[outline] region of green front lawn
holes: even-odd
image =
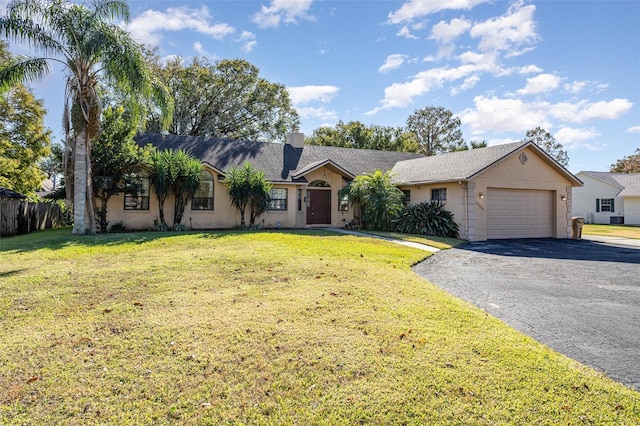
[[[66,228],[1,240],[0,246],[0,424],[329,424],[457,424],[461,425],[526,424],[637,424],[640,417],[640,394],[535,342],[471,305],[449,295],[414,274],[409,266],[425,257],[425,252],[379,240],[325,232],[256,232],[133,233],[75,237]]]
[[[588,235],[594,235],[618,237],[637,239],[640,239],[640,226],[620,225],[611,225],[589,224],[585,224],[583,227],[583,234]]]

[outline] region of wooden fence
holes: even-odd
[[[42,230],[66,225],[67,219],[60,206],[55,203],[35,203],[27,201],[15,200],[0,200],[0,236],[2,237],[28,233],[38,230]]]

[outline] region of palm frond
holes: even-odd
[[[0,94],[11,86],[22,83],[27,83],[41,80],[50,70],[47,60],[43,58],[32,58],[21,56],[10,59],[4,67],[0,69]]]
[[[28,18],[26,19],[11,15],[0,18],[0,35],[4,35],[5,37],[16,41],[20,43],[25,43],[35,50],[40,51],[45,55],[49,55],[53,54],[57,55],[65,51],[64,47],[51,33],[48,29]]]
[[[116,19],[121,19],[128,24],[131,18],[128,3],[124,0],[92,0],[91,2],[92,8],[94,12],[94,16],[100,21],[107,19],[113,20]]]

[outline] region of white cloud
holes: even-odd
[[[473,57],[478,60],[485,60],[485,62],[464,64],[454,68],[432,68],[416,74],[411,81],[400,83],[395,83],[385,89],[385,94],[384,99],[380,101],[381,105],[365,114],[372,115],[382,110],[405,107],[411,104],[415,98],[423,95],[435,88],[440,88],[446,83],[455,81],[461,79],[465,79],[471,76],[476,76],[463,84],[460,88],[471,84],[475,84],[477,75],[479,73],[491,71],[496,71],[495,64],[487,60],[487,57],[481,56]]]
[[[474,98],[474,107],[466,109],[459,115],[464,125],[469,126],[474,134],[482,134],[486,132],[516,132],[524,135],[526,131],[539,126],[550,131],[554,127],[554,123],[581,123],[588,120],[601,119],[614,119],[619,117],[631,108],[632,103],[625,99],[619,99],[594,103],[584,100],[576,102],[561,102],[554,104],[542,101],[526,102],[517,98],[505,98],[478,96]],[[560,141],[571,142],[575,143],[599,136],[598,131],[593,128],[585,129],[574,129],[564,125],[555,135]]]
[[[217,57],[216,55],[205,50],[203,46],[200,42],[195,42],[193,46],[193,49],[200,55],[205,56],[209,58],[214,60],[218,58]]]
[[[562,88],[567,92],[575,94],[579,93],[586,89],[590,88],[592,92],[599,93],[603,91],[608,88],[608,84],[589,81],[574,81],[570,83],[566,83]]]
[[[590,102],[585,100],[570,102],[560,102],[549,106],[549,115],[564,122],[575,123],[582,123],[589,120],[596,119],[617,119],[631,109],[633,103],[626,99],[616,99],[609,101]]]
[[[402,26],[400,30],[395,34],[398,36],[403,37],[409,39],[414,39],[414,40],[418,39],[418,37],[412,34],[408,26],[407,25],[403,26]]]
[[[519,99],[504,99],[493,97],[476,96],[474,99],[475,108],[467,108],[459,115],[463,123],[471,127],[472,131],[476,134],[481,134],[485,132],[513,132],[520,133],[524,136],[526,131],[539,126],[549,130],[553,124],[547,119],[546,112],[545,103],[526,103]]]
[[[397,69],[406,61],[407,55],[399,54],[393,54],[387,56],[385,63],[378,69],[379,72],[384,73]]]
[[[580,93],[589,83],[588,81],[572,81],[574,82],[564,84],[563,89],[567,92],[571,93],[576,94]]]
[[[435,40],[443,44],[449,44],[459,36],[471,28],[471,21],[464,19],[459,19],[457,18],[450,21],[449,23],[442,21],[432,27],[430,38]]]
[[[244,52],[249,52],[253,51],[253,50],[257,44],[256,38],[255,34],[252,33],[248,31],[243,31],[240,37],[237,41],[242,44],[243,44],[242,48]]]
[[[0,15],[4,15],[6,8],[9,2],[9,0],[0,0]]]
[[[554,134],[554,138],[560,143],[568,146],[573,143],[596,138],[601,134],[594,128],[583,129],[567,127],[563,127]]]
[[[127,29],[135,40],[143,44],[158,45],[162,37],[163,32],[171,31],[192,30],[198,33],[209,36],[215,39],[222,39],[236,31],[233,27],[224,23],[210,24],[211,16],[207,7],[203,6],[199,9],[193,9],[183,6],[176,8],[169,8],[164,12],[153,10],[148,10],[130,22]]]
[[[468,90],[473,88],[480,80],[481,79],[477,76],[473,75],[465,79],[462,85],[455,87],[452,88],[450,92],[452,96],[454,96],[460,93],[460,92]]]
[[[288,89],[293,105],[300,105],[315,101],[317,102],[328,103],[336,96],[340,89],[336,86],[324,85],[306,85],[308,86],[289,87]]]
[[[253,15],[252,20],[258,27],[263,28],[278,27],[282,21],[288,24],[297,22],[297,19],[314,20],[316,19],[307,13],[314,0],[272,0],[270,6],[262,6],[260,11]]]
[[[640,125],[636,126],[633,126],[629,128],[624,132],[628,133],[640,133]]]
[[[522,5],[513,5],[505,15],[482,22],[473,25],[469,32],[472,37],[480,39],[479,46],[480,50],[485,51],[505,51],[513,53],[519,47],[534,43],[537,39],[536,26],[533,16],[536,9],[535,5],[520,6]]]
[[[535,77],[529,78],[528,77],[526,85],[523,89],[518,90],[516,93],[520,95],[529,95],[543,93],[552,91],[559,87],[561,79],[559,77],[552,74],[541,74]]]
[[[618,99],[620,98],[609,101],[602,101],[589,104],[582,111],[586,119],[616,119],[618,118],[630,110],[633,105],[633,103],[626,99]]]
[[[301,118],[305,118],[321,120],[328,121],[333,121],[337,120],[338,116],[335,111],[328,110],[322,107],[317,108],[313,107],[303,107],[301,108],[297,108],[296,110]]]
[[[518,71],[519,74],[526,74],[541,73],[542,69],[535,65],[527,65],[529,66],[524,66],[519,68]]]
[[[489,0],[432,0],[428,1],[420,0],[409,0],[400,7],[397,11],[388,13],[388,23],[393,24],[399,24],[412,21],[419,18],[444,10],[469,10],[479,4]]]

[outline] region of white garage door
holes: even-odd
[[[488,189],[487,200],[487,239],[527,238],[545,238],[553,236],[553,191],[530,190],[495,189]]]

